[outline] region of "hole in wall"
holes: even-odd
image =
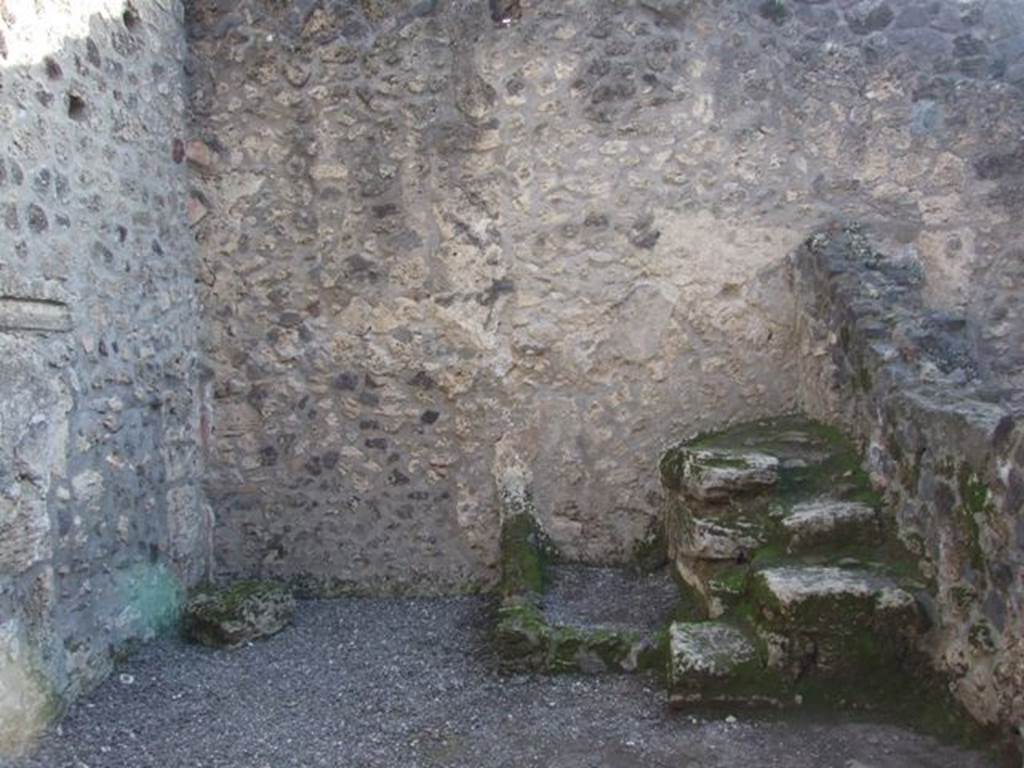
[[[60,64],[51,56],[44,57],[44,64],[47,76],[51,80],[56,80],[61,78],[63,73]]]
[[[85,120],[87,116],[87,106],[85,100],[76,94],[72,93],[68,95],[68,115],[72,120],[79,121]]]
[[[126,28],[130,30],[134,30],[141,25],[141,17],[139,13],[132,3],[128,2],[125,6],[122,16],[123,22]]]
[[[491,0],[489,2],[492,20],[499,26],[506,27],[519,20],[522,15],[521,0]]]

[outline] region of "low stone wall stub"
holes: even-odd
[[[1024,719],[1024,591],[1024,526],[1021,522],[1024,488],[1024,435],[999,380],[990,375],[974,353],[965,318],[929,309],[922,298],[922,280],[912,265],[882,257],[858,228],[835,225],[809,239],[794,255],[794,281],[800,317],[803,406],[812,414],[840,422],[866,444],[873,478],[884,487],[904,542],[921,558],[921,571],[930,581],[932,629],[926,638],[927,649],[938,667],[952,677],[955,694],[978,720],[1016,731]]]

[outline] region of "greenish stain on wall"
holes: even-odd
[[[184,601],[185,590],[178,577],[162,563],[152,564],[136,564],[119,575],[119,597],[137,633],[145,637],[151,637],[169,630],[177,624]]]

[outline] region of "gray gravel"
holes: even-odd
[[[665,625],[679,601],[679,589],[667,568],[648,574],[637,574],[627,569],[581,565],[556,565],[550,569],[551,582],[543,597],[543,609],[545,617],[550,624],[588,628],[601,628],[644,632],[655,631]]]
[[[666,768],[744,766],[799,768],[979,768],[992,763],[900,728],[885,725],[817,720],[796,712],[771,721],[742,711],[698,715],[671,712],[653,681],[636,677],[502,677],[497,674],[485,640],[491,616],[489,603],[479,597],[435,600],[348,600],[301,603],[295,626],[272,638],[232,651],[215,651],[169,639],[153,643],[123,664],[106,684],[72,708],[61,727],[47,737],[36,755],[16,768],[314,768],[322,766],[425,766],[589,768]]]

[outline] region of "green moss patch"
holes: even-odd
[[[546,565],[554,552],[554,548],[531,514],[522,512],[506,520],[501,528],[500,551],[501,578],[499,591],[502,596],[507,597],[532,593],[539,594],[543,592],[546,581]]]
[[[988,486],[968,464],[962,464],[957,470],[956,475],[960,501],[960,505],[957,509],[957,516],[966,541],[967,551],[971,566],[976,570],[981,571],[985,568],[986,558],[981,539],[983,522],[992,519],[996,512]]]

